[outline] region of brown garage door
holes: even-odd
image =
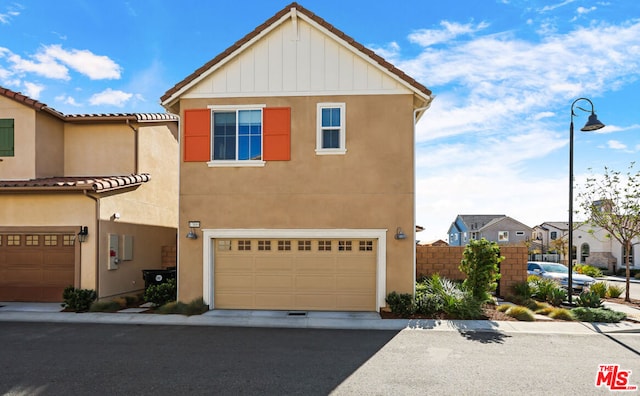
[[[0,234],[0,301],[62,302],[62,293],[65,287],[74,284],[75,240],[73,234]]]
[[[365,240],[229,239],[216,239],[214,243],[215,254],[214,265],[214,308],[223,309],[316,310],[349,311],[376,311],[376,240]]]

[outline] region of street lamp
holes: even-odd
[[[570,138],[569,157],[569,212],[568,235],[568,301],[570,305],[572,303],[573,281],[572,277],[573,267],[573,176],[573,150],[574,130],[573,117],[575,116],[574,107],[588,113],[590,111],[575,105],[578,101],[582,100],[589,103],[591,107],[590,114],[587,122],[581,130],[585,132],[598,130],[606,126],[598,120],[594,110],[593,102],[586,98],[578,98],[572,103],[571,108]]]

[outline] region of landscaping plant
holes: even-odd
[[[553,319],[568,321],[572,321],[575,320],[574,316],[572,313],[572,311],[564,308],[555,308],[550,312],[549,311],[548,316]]]
[[[598,308],[602,306],[602,301],[598,293],[594,291],[583,291],[575,300],[577,307],[594,308]]]
[[[608,289],[607,290],[607,297],[612,298],[619,298],[625,290],[624,287],[619,286],[615,285],[609,285]]]
[[[591,291],[597,293],[600,298],[605,298],[607,294],[608,286],[606,282],[596,282],[588,289]]]
[[[463,283],[463,287],[470,292],[474,298],[482,303],[489,301],[491,297],[490,293],[496,290],[497,282],[500,278],[499,269],[498,264],[505,259],[500,254],[500,250],[497,243],[483,238],[479,240],[471,240],[463,252],[463,258],[459,267],[460,271],[467,275]]]
[[[169,279],[165,282],[160,284],[155,285],[151,285],[145,290],[144,295],[144,300],[152,303],[154,307],[158,307],[167,304],[168,302],[175,301],[177,292],[175,279]]]
[[[392,313],[398,314],[402,316],[408,316],[414,313],[413,297],[411,294],[405,293],[400,294],[394,291],[387,295],[386,301]]]
[[[574,271],[580,274],[581,274],[595,278],[598,278],[603,276],[602,270],[596,267],[588,265],[581,264],[578,264],[574,265]]]
[[[626,319],[627,315],[624,313],[610,310],[606,308],[599,308],[579,307],[571,310],[572,313],[576,320],[587,322],[616,323]]]
[[[89,310],[93,302],[97,299],[97,295],[95,290],[87,289],[77,289],[72,286],[69,286],[64,289],[63,294],[63,300],[62,307],[68,310],[78,312],[85,312]]]
[[[529,309],[525,307],[515,305],[506,310],[505,314],[514,318],[520,321],[535,321],[534,313]]]

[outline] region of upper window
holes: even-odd
[[[0,157],[10,157],[14,156],[14,119],[0,119]]]
[[[319,103],[317,106],[317,139],[316,154],[346,154],[346,128],[345,115],[346,107],[345,103]]]
[[[509,240],[509,232],[507,231],[498,231],[498,241],[501,242],[508,242]]]
[[[556,231],[552,231],[550,234],[550,239],[552,240],[556,240],[557,238],[557,233]]]
[[[262,110],[258,108],[250,109],[218,109],[214,108],[212,112],[213,138],[212,136],[212,161],[262,161]]]

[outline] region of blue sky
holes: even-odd
[[[566,221],[568,214],[568,141],[571,103],[582,96],[592,100],[599,119],[608,126],[594,134],[578,132],[589,115],[577,109],[574,159],[577,191],[591,167],[596,174],[606,167],[621,171],[640,156],[640,2],[635,0],[596,1],[584,0],[537,1],[511,0],[418,1],[310,0],[299,3],[376,52],[431,89],[437,98],[417,126],[417,223],[427,228],[418,236],[419,240],[446,239],[446,231],[457,214],[506,214],[532,227],[546,221]],[[78,1],[1,1],[0,6],[0,85],[35,98],[64,113],[163,112],[158,99],[167,90],[287,5],[290,1],[180,1],[146,0]],[[589,104],[583,100],[576,105],[589,109]]]

